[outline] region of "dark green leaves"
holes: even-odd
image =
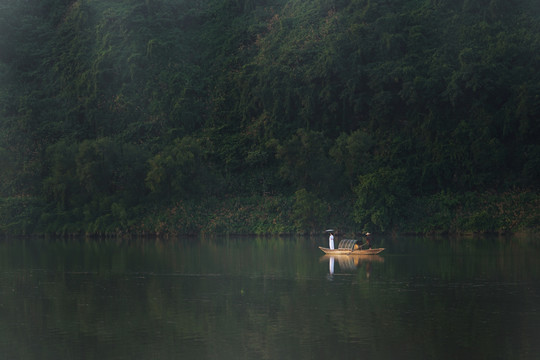
[[[44,220],[53,231],[88,231],[127,226],[147,211],[166,211],[176,203],[216,197],[282,196],[296,205],[279,216],[294,216],[296,227],[314,229],[323,216],[337,216],[336,223],[356,222],[382,229],[398,229],[406,219],[412,197],[443,199],[436,194],[494,191],[517,188],[538,189],[540,89],[540,26],[537,2],[530,0],[510,3],[500,0],[430,1],[298,0],[157,0],[107,1],[31,0],[5,2],[0,7],[0,195],[5,198],[31,196],[46,208]]]

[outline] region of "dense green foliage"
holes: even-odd
[[[275,232],[314,230],[322,222],[373,230],[457,231],[450,219],[460,219],[465,208],[479,216],[466,229],[492,231],[537,227],[540,175],[540,11],[537,0],[410,0],[395,2],[371,0],[212,0],[202,1],[174,0],[0,0],[0,230],[4,232],[95,233],[135,232],[146,233],[167,232],[194,233],[208,231]],[[494,219],[507,210],[493,211],[508,198],[522,199],[512,206],[528,213],[529,220],[502,225]]]

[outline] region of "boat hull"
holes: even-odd
[[[320,248],[324,253],[328,254],[339,255],[374,255],[378,254],[384,250],[386,249],[384,248],[368,249],[359,249],[355,250],[343,249],[331,249],[319,246],[319,250]]]

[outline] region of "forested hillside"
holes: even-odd
[[[332,225],[352,230],[434,232],[535,230],[540,222],[540,3],[536,0],[199,0],[0,0],[0,233],[113,234],[180,234],[210,232],[273,233],[316,231]]]

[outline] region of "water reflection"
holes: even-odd
[[[330,255],[326,254],[320,258],[320,262],[329,262],[329,279],[333,278],[335,267],[334,263],[337,259],[340,271],[344,273],[354,273],[363,268],[365,272],[366,278],[370,279],[372,268],[372,263],[384,263],[384,257],[377,255]]]
[[[329,271],[330,279],[332,279],[334,274],[334,262],[335,258],[334,257],[330,257],[329,260]]]

